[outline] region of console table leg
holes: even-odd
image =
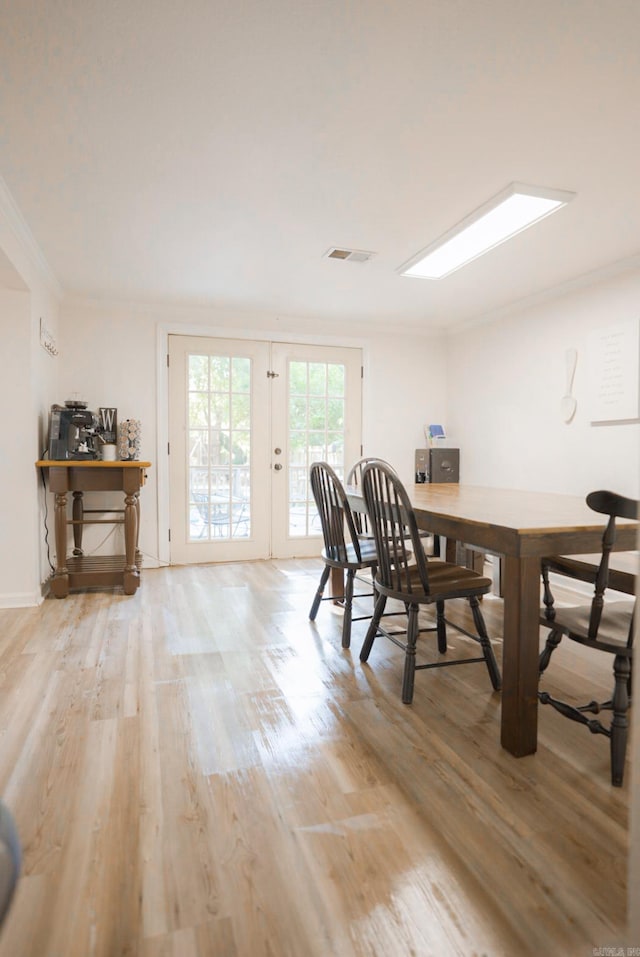
[[[135,562],[138,533],[138,512],[135,493],[128,493],[125,497],[124,526],[125,544],[125,565],[123,579],[124,593],[130,595],[136,592],[139,582],[139,573]]]
[[[56,569],[51,584],[51,590],[56,598],[65,598],[69,592],[69,578],[66,563],[67,541],[67,497],[65,492],[55,493],[55,532],[56,554]]]
[[[83,503],[83,491],[74,491],[73,495],[72,510],[74,547],[73,552],[74,556],[80,556],[83,554],[82,549],[83,527],[82,523],[84,514]]]
[[[139,547],[140,518],[140,496],[138,491],[135,495],[136,521],[136,532],[135,555],[136,566],[141,557],[141,553]]]

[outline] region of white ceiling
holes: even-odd
[[[306,318],[357,320],[427,330],[457,324],[612,267],[640,255],[640,3],[636,0],[275,0],[148,0],[55,0],[0,0],[0,173],[66,295],[207,304]],[[439,283],[401,277],[396,272],[402,263],[513,181],[575,191],[578,197],[562,211]],[[375,259],[364,265],[322,258],[331,245],[375,251]]]

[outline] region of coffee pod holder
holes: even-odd
[[[127,419],[118,423],[118,458],[123,461],[132,461],[139,460],[140,456],[141,440],[141,425],[140,420],[134,419]]]

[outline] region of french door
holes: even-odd
[[[316,460],[328,461],[342,477],[361,452],[361,350],[283,343],[176,336],[169,336],[169,405],[171,562],[177,564],[318,555],[321,531],[308,479],[310,463]]]
[[[360,457],[361,439],[361,352],[357,349],[274,343],[271,349],[271,363],[273,374],[271,435],[272,441],[271,548],[273,557],[300,557],[318,555],[321,529],[309,481],[309,465],[316,460],[327,461],[343,480],[347,470]]]

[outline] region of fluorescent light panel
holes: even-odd
[[[576,194],[566,191],[552,190],[514,183],[410,260],[399,269],[401,275],[412,277],[435,279],[443,278],[519,233],[567,204]]]

